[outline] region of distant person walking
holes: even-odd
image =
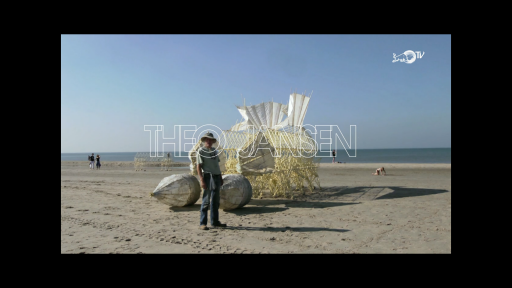
[[[89,159],[90,163],[89,165],[91,170],[92,168],[94,171],[94,154],[93,152],[91,156],[89,156]]]
[[[332,163],[336,163],[335,162],[336,153],[334,149],[332,151],[332,156],[333,158]]]
[[[96,157],[96,168],[99,170],[101,166],[100,160],[100,156],[99,153]]]

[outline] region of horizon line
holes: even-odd
[[[355,150],[385,150],[402,149],[445,149],[450,148],[451,150],[451,147],[421,147],[417,148],[359,148]],[[150,151],[121,151],[109,152],[102,151],[98,152],[61,152],[61,154],[64,153],[150,153]],[[335,149],[338,150],[353,150],[355,149],[347,149],[341,148],[343,149]],[[189,152],[184,150],[179,150],[181,151],[176,151],[179,152]],[[170,152],[172,151],[164,151],[164,153]],[[160,154],[163,151],[159,151]],[[329,152],[327,151],[326,151],[324,152]]]

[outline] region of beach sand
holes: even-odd
[[[171,171],[160,171],[160,167],[149,167],[144,171],[134,172],[133,162],[105,162],[100,170],[89,170],[88,161],[61,161],[61,253],[265,253],[451,253],[451,164],[330,164],[320,164],[319,172],[321,188],[297,197],[293,200],[272,198],[252,199],[244,208],[228,211],[220,210],[219,220],[227,225],[225,229],[198,230],[201,198],[192,206],[177,208],[167,206],[149,195],[163,178],[172,174],[189,173],[188,167],[173,167]],[[388,176],[372,176],[375,169],[384,166]]]

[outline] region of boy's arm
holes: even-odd
[[[221,177],[221,186],[223,186],[222,171],[220,175]],[[218,156],[218,161],[220,164],[220,156]]]
[[[200,180],[200,184],[203,189],[206,189],[206,185],[204,181],[202,170],[202,162],[203,162],[200,154],[199,149],[196,153],[196,157],[197,169],[196,167]]]
[[[205,184],[202,172],[202,169],[201,164],[197,164],[197,170],[200,180],[200,184],[203,189],[206,189],[206,184]]]

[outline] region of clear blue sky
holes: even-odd
[[[287,103],[291,87],[299,93],[313,93],[304,122],[313,125],[338,125],[347,139],[350,125],[357,125],[357,148],[424,148],[451,147],[451,35],[61,35],[61,152],[132,152],[149,150],[149,133],[143,130],[144,125],[164,125],[166,137],[172,135],[173,125],[202,125],[211,123],[226,131],[241,117],[235,106],[243,104],[242,94],[247,105],[270,101]],[[393,53],[400,54],[407,50],[426,52],[423,57],[410,64],[400,62],[392,63]]]

